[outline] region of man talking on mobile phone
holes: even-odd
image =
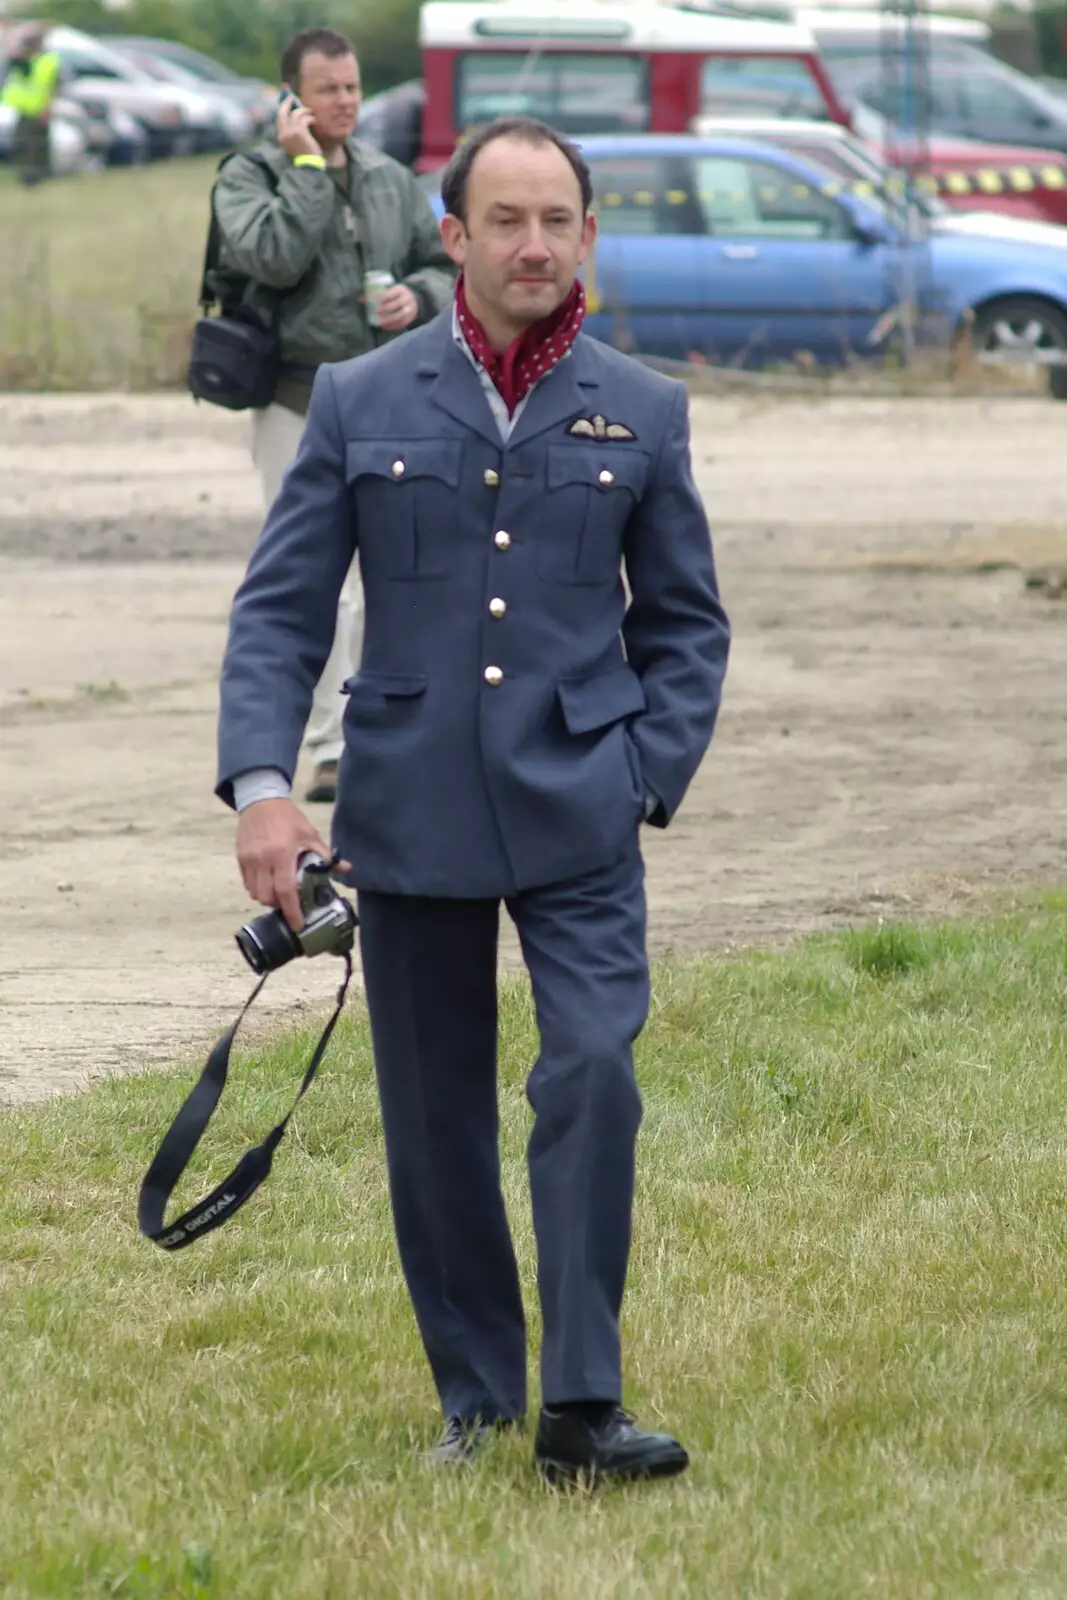
[[[326,27],[300,31],[285,45],[281,58],[282,89],[275,138],[225,164],[215,192],[215,211],[222,238],[222,266],[247,277],[246,304],[278,318],[282,368],[273,403],[253,415],[253,455],[268,510],[300,443],[312,387],[319,365],[360,355],[433,318],[452,300],[456,272],[443,246],[431,206],[408,169],[353,137],[361,105],[360,69],[354,45],[342,34]],[[351,573],[341,591],[333,647],[317,687],[304,740],[315,766],[307,800],[329,802],[336,798],[336,773],[342,749],[342,685],[353,673],[362,634],[363,599],[358,574]]]

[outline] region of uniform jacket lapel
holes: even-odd
[[[532,391],[513,431],[509,444],[516,446],[594,409],[595,393],[599,386],[587,339],[580,334],[571,351]]]
[[[480,378],[468,356],[455,343],[452,332],[452,311],[450,306],[436,319],[434,349],[420,364],[418,370],[420,378],[427,382],[429,400],[466,428],[478,434],[497,447],[501,444],[500,431],[494,418]]]

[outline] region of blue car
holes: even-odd
[[[971,338],[985,356],[1053,364],[1067,353],[1067,229],[1034,226],[1024,237],[1005,236],[992,216],[989,232],[941,229],[935,221],[928,243],[907,246],[900,215],[892,203],[846,191],[840,180],[811,161],[751,140],[666,136],[588,138],[581,145],[593,175],[600,238],[585,278],[592,305],[587,331],[619,347],[656,355],[749,365],[798,360],[828,365],[884,355],[898,337],[901,300],[917,304],[919,339],[945,343],[974,312]]]

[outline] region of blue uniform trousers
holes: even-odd
[[[401,1260],[444,1414],[491,1419],[519,1416],[526,1410],[526,1339],[518,1274],[500,1186],[497,1092],[497,953],[499,901],[428,898],[360,892],[362,960],[384,1124],[392,1202]],[[613,864],[571,880],[522,892],[505,902],[518,932],[531,980],[541,1047],[526,1088],[535,1119],[528,1154],[543,1325],[542,1390],[544,1402],[621,1398],[619,1322],[630,1245],[635,1143],[642,1113],[631,1048],[647,1017],[649,993],[643,865],[636,836]]]

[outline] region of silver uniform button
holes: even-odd
[[[504,672],[498,667],[494,666],[490,666],[485,669],[484,676],[486,682],[489,686],[496,687],[501,685],[504,680]]]
[[[494,543],[498,549],[504,551],[509,549],[511,545],[511,538],[507,531],[501,530],[494,535]]]
[[[599,475],[599,482],[601,486],[606,487],[612,486],[614,482],[614,476],[609,470],[604,470]]]
[[[487,487],[498,487],[500,482],[499,473],[493,469],[486,469],[484,473],[484,482]]]
[[[497,619],[503,618],[507,611],[507,604],[504,599],[497,597],[490,601],[489,609],[492,616]]]
[[[404,476],[406,470],[405,463],[401,460],[396,460],[392,466],[392,475],[398,479]]]

